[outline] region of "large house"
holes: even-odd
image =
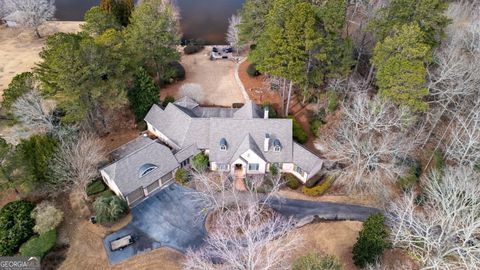
[[[154,135],[157,139],[142,136],[130,142],[116,150],[112,153],[113,163],[100,170],[105,181],[116,194],[126,199],[129,205],[137,203],[160,187],[173,179],[173,174],[177,168],[189,165],[193,156],[201,152],[209,156],[210,170],[229,173],[238,177],[245,177],[251,175],[266,174],[272,166],[276,166],[281,172],[291,173],[304,182],[316,175],[322,168],[322,160],[299,144],[293,141],[292,134],[292,119],[274,119],[268,117],[268,109],[262,109],[250,101],[240,108],[202,107],[192,99],[186,97],[168,105],[165,110],[154,104],[145,118],[149,133]]]

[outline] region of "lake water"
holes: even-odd
[[[225,43],[225,35],[228,25],[228,18],[239,10],[245,0],[177,0],[176,2],[180,10],[181,16],[181,23],[184,39],[201,39],[210,44],[221,44]],[[56,0],[57,11],[56,16],[58,20],[81,21],[85,12],[94,5],[98,5],[99,0]]]

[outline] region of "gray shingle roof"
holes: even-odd
[[[180,150],[173,154],[179,163],[183,161],[192,156],[196,155],[201,152],[200,151],[195,143],[191,145],[186,147]]]
[[[245,104],[239,110],[235,112],[233,117],[236,118],[245,119],[258,118],[262,118],[263,116],[263,110],[257,105],[250,100],[247,100]]]
[[[151,142],[147,144],[119,160],[101,169],[108,175],[110,179],[116,183],[122,194],[127,195],[141,186],[145,187],[169,173],[179,166],[178,162],[171,151],[168,147],[156,141],[147,138],[145,138]],[[156,168],[142,177],[140,177],[142,166],[147,164],[151,164],[157,167]]]
[[[192,117],[186,114],[183,110],[179,109],[176,105],[170,103],[163,111],[158,105],[153,105],[149,112],[146,114],[145,120],[159,130],[166,136],[176,144],[181,147],[191,123]]]
[[[239,145],[234,153],[228,162],[229,163],[233,162],[238,159],[241,155],[245,153],[246,151],[251,150],[261,158],[266,161],[265,157],[264,156],[260,150],[258,146],[250,134],[247,134],[240,144]]]
[[[199,105],[196,101],[191,98],[187,96],[185,96],[174,102],[174,104],[176,104],[180,106],[191,110],[199,106]]]
[[[299,167],[305,171],[309,173],[308,179],[312,177],[322,169],[323,161],[318,157],[302,146],[295,142],[293,142],[293,162]]]
[[[127,156],[141,148],[142,148],[152,143],[151,139],[145,136],[140,136],[135,139],[121,146],[114,150],[110,153],[110,157],[112,158],[112,161],[116,161],[121,159]]]

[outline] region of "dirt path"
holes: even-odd
[[[181,59],[181,63],[184,67],[186,71],[186,79],[170,85],[160,91],[160,95],[162,100],[168,95],[173,96],[177,99],[182,97],[179,92],[180,87],[187,83],[192,83],[200,85],[203,89],[203,101],[198,101],[204,105],[213,105],[231,107],[233,103],[244,103],[244,98],[242,92],[235,79],[235,62],[230,60],[220,60],[212,61],[209,59],[210,51],[210,46],[206,46],[204,50],[192,55],[186,55],[182,54]]]
[[[8,28],[4,25],[0,25],[0,100],[1,98],[1,93],[8,85],[13,77],[17,74],[23,72],[30,71],[33,66],[40,60],[39,54],[46,40],[46,37],[58,32],[75,32],[79,31],[81,22],[56,21],[54,22],[48,22],[40,28],[40,32],[43,38],[39,39],[35,38],[31,31],[22,31],[18,29]]]

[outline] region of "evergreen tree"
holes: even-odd
[[[381,96],[389,98],[400,105],[404,105],[409,107],[415,111],[423,111],[427,109],[427,103],[422,99],[429,94],[425,86],[427,71],[426,66],[431,60],[431,48],[428,44],[424,43],[424,34],[420,28],[416,23],[403,25],[403,26],[395,30],[394,36],[388,37],[382,42],[378,42],[375,47],[372,62],[377,68],[376,79],[379,90]]]
[[[134,9],[134,4],[133,0],[101,0],[100,3],[100,8],[104,10],[109,12],[116,18],[117,22],[123,26],[127,26],[129,23],[131,14]]]
[[[159,81],[170,78],[174,75],[175,70],[170,67],[169,63],[179,59],[179,55],[176,49],[177,44],[179,44],[178,24],[178,20],[172,5],[163,0],[145,0],[133,11],[131,19],[131,23],[126,29],[125,37],[128,48],[138,66],[148,66],[152,68],[156,75],[156,79]]]
[[[253,42],[257,42],[258,39],[266,26],[266,18],[272,6],[273,0],[246,0],[244,4],[240,13],[242,19],[239,27],[240,31],[240,39],[242,43]]]
[[[380,214],[374,214],[367,218],[363,225],[352,251],[354,264],[359,267],[364,268],[367,264],[374,263],[377,258],[383,254],[384,250],[390,247],[390,243],[387,241],[389,234],[384,224],[385,220],[384,216]]]
[[[24,73],[17,74],[12,80],[7,89],[4,90],[3,95],[2,107],[9,111],[11,106],[16,100],[16,99],[20,97],[24,94],[30,91],[34,88],[35,82],[33,73],[29,72],[22,72]]]
[[[73,122],[87,119],[91,124],[97,121],[104,121],[102,112],[102,108],[120,106],[126,102],[125,88],[126,82],[129,78],[126,66],[127,60],[122,52],[121,41],[117,32],[111,29],[95,39],[83,33],[75,34],[58,33],[49,37],[40,55],[43,60],[35,70],[44,87],[42,90],[47,94],[54,96],[60,102],[59,106],[67,112],[62,121],[67,122]]]
[[[152,105],[159,102],[159,91],[154,82],[149,75],[145,69],[140,68],[136,75],[134,87],[128,92],[128,96],[130,103],[130,105],[134,112],[137,120],[138,121],[142,120],[146,115],[150,109]]]
[[[93,36],[99,35],[103,33],[108,29],[121,30],[121,25],[117,21],[115,17],[110,13],[98,7],[93,7],[85,13],[84,19],[85,23],[81,25],[81,30],[91,35],[95,35]]]
[[[404,24],[414,23],[418,24],[424,33],[424,42],[432,46],[438,45],[443,34],[444,29],[450,21],[445,14],[448,4],[445,0],[392,0],[389,5],[379,10],[378,14],[375,19],[371,22],[370,28],[374,33],[376,37],[380,41],[394,32]]]

